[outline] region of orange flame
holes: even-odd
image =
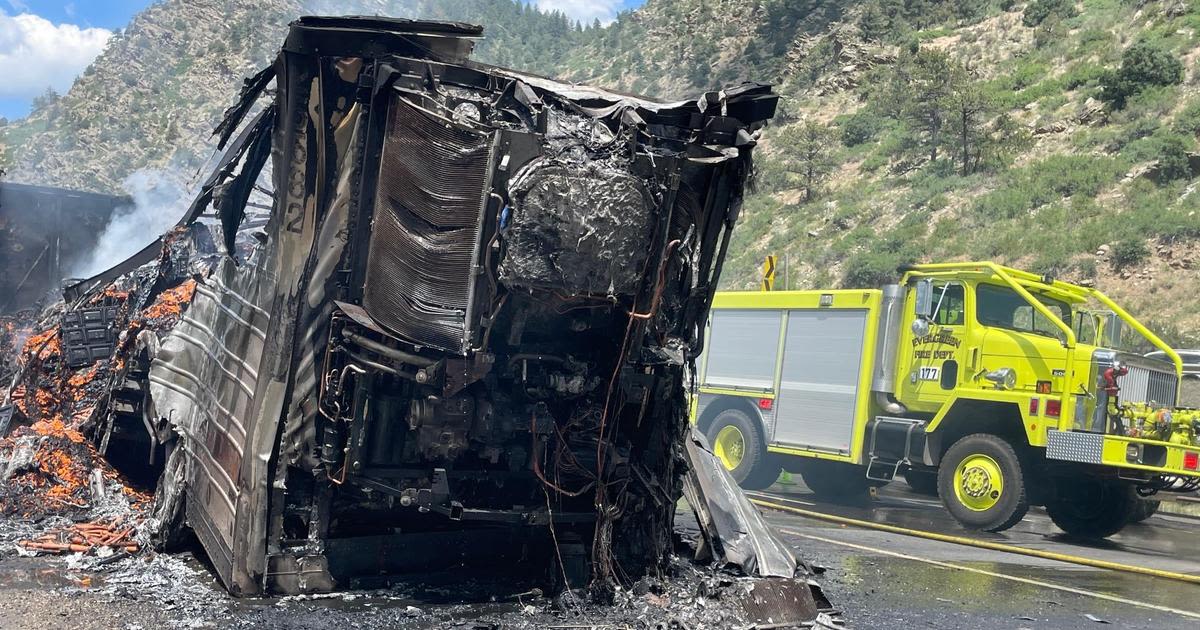
[[[145,320],[156,320],[167,317],[177,317],[181,314],[183,307],[192,301],[196,288],[196,280],[189,279],[175,287],[163,291],[158,297],[155,302],[143,310],[140,319]]]
[[[28,338],[23,349],[23,353],[28,354],[32,354],[41,349],[37,356],[40,359],[47,359],[60,353],[59,326],[54,326],[44,331]]]

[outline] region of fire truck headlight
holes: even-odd
[[[1016,373],[1014,369],[1006,367],[991,371],[985,374],[985,379],[994,383],[1000,389],[1010,390],[1015,388],[1016,382]]]

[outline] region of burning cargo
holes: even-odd
[[[195,531],[225,586],[235,593],[326,591],[360,577],[439,567],[520,562],[560,588],[590,584],[601,591],[663,568],[671,550],[676,503],[685,489],[698,514],[708,552],[755,575],[792,577],[796,559],[770,535],[724,473],[690,437],[685,384],[704,340],[704,324],[750,171],[756,132],[773,114],[777,100],[767,85],[748,84],[669,105],[473,63],[468,57],[479,26],[386,19],[308,17],[295,22],[275,63],[251,79],[217,131],[227,151],[181,222],[196,250],[209,216],[228,254],[201,271],[169,253],[180,247],[162,239],[122,265],[65,291],[68,301],[83,301],[119,276],[158,259],[157,292],[191,277],[184,314],[171,328],[141,330],[135,348],[146,365],[141,406],[151,450],[164,463],[153,515],[163,537],[185,524]],[[268,216],[255,215],[254,194],[270,196]]]

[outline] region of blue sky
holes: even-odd
[[[33,98],[51,88],[62,94],[101,51],[114,31],[123,28],[136,13],[151,4],[154,0],[0,0],[0,78],[0,117],[13,119],[27,115]],[[545,10],[559,10],[587,24],[597,18],[606,23],[619,11],[640,6],[646,0],[527,0]]]
[[[114,31],[124,26],[134,14],[149,4],[151,0],[0,0],[0,78],[0,117],[16,118],[27,114],[32,98],[50,87],[61,93],[68,89],[73,81],[101,51]]]
[[[124,27],[132,16],[150,4],[151,0],[77,0],[73,1],[57,0],[0,0],[0,9],[4,9],[9,14],[30,13],[44,18],[56,24],[66,23],[86,27],[97,27],[113,30]]]

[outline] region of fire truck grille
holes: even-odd
[[[1120,378],[1118,382],[1122,400],[1132,402],[1152,402],[1168,405],[1173,405],[1176,399],[1177,381],[1175,374],[1139,366],[1129,366],[1127,375]]]

